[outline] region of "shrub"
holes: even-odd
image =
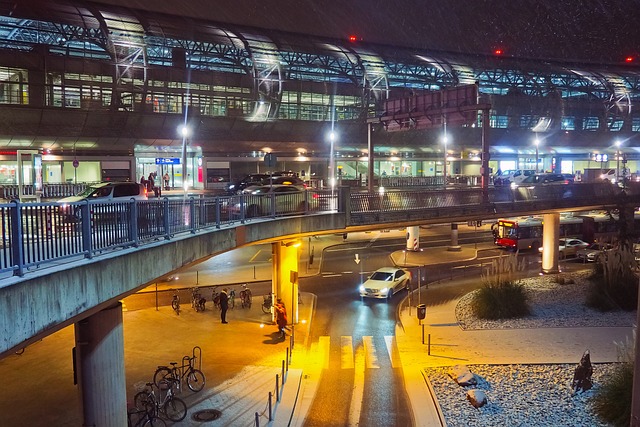
[[[633,364],[625,362],[620,364],[616,368],[613,375],[600,387],[596,390],[591,400],[592,407],[595,414],[602,420],[615,426],[630,426],[632,398],[633,376]]]
[[[517,256],[513,254],[506,257],[501,257],[493,261],[489,268],[482,276],[484,286],[475,294],[471,304],[474,314],[480,319],[502,319],[527,316],[531,312],[527,302],[527,296],[524,287],[517,282],[516,274],[524,269],[524,263],[518,263]]]
[[[606,311],[615,309],[634,310],[637,304],[638,289],[637,284],[638,280],[634,272],[636,265],[635,257],[629,246],[623,246],[604,253],[596,263],[591,280],[593,285],[589,287],[585,305],[601,311]]]

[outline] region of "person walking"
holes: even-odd
[[[285,331],[287,324],[287,316],[286,309],[284,304],[280,298],[278,298],[276,303],[274,306],[276,318],[276,323],[278,327],[278,331],[280,332],[280,336],[283,340],[286,335]]]
[[[168,172],[163,175],[164,189],[168,191],[169,189],[170,191],[170,177],[168,173]]]
[[[223,289],[219,296],[220,305],[221,313],[221,323],[225,324],[229,323],[226,320],[226,315],[228,308],[228,292],[227,288],[223,288]]]

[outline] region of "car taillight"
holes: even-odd
[[[312,197],[314,199],[319,199],[319,195],[316,193],[314,193]]]

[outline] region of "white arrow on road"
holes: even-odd
[[[359,255],[356,252],[355,257],[355,263],[358,264],[360,263]]]

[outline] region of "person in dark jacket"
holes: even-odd
[[[221,318],[221,322],[224,324],[228,323],[226,320],[226,315],[228,308],[228,292],[227,288],[224,288],[220,294],[219,299],[220,297]]]
[[[281,338],[285,339],[284,338],[286,334],[285,332],[288,320],[287,317],[286,309],[284,304],[280,298],[278,297],[277,302],[274,306],[276,318],[276,323],[278,327],[278,330],[280,333]]]

